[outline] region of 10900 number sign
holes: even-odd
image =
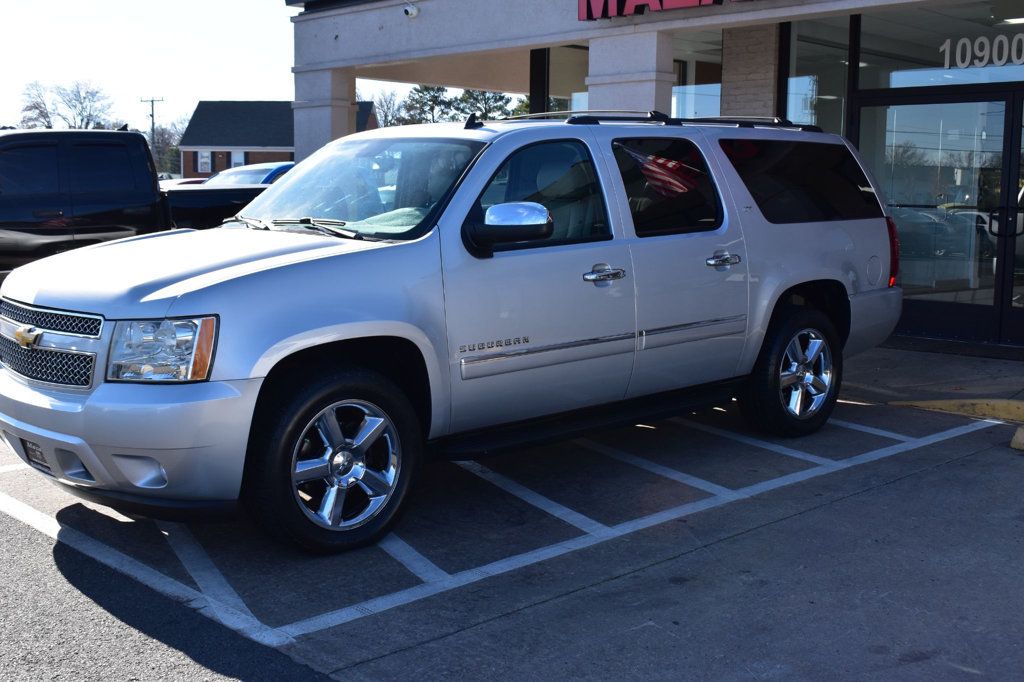
[[[1003,66],[1009,64],[1024,65],[1024,33],[1012,36],[1000,35],[992,39],[984,36],[973,39],[964,37],[957,40],[947,39],[939,49],[944,58],[944,69],[995,66]]]

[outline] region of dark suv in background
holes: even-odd
[[[137,133],[114,131],[46,131],[0,131],[0,278],[15,267],[45,256],[89,244],[167,229],[173,225],[167,202],[159,190],[153,161],[145,137]]]

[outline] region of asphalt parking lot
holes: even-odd
[[[1024,512],[1018,491],[1024,482],[1024,459],[1007,447],[1013,428],[996,422],[875,404],[847,396],[822,432],[799,440],[768,438],[745,430],[732,404],[477,461],[432,463],[425,468],[414,502],[392,535],[376,546],[333,557],[312,557],[272,543],[244,522],[181,524],[131,519],[66,495],[7,451],[0,453],[0,517],[9,544],[10,577],[4,580],[3,677],[32,677],[56,664],[59,647],[10,633],[19,622],[9,607],[26,595],[44,602],[68,591],[86,596],[90,607],[177,657],[172,667],[125,671],[142,677],[172,674],[278,679],[324,673],[347,679],[471,677],[554,678],[619,677],[755,679],[877,676],[912,678],[1006,676],[1024,669],[1024,656],[1016,645],[1024,599],[1017,577],[1024,554]],[[123,600],[134,591],[155,610],[196,635],[175,634],[157,617],[141,622]],[[225,647],[259,666],[247,669],[228,654],[205,654],[211,638],[235,637]],[[41,590],[17,562],[38,562],[52,590]],[[117,636],[95,655],[118,658]],[[60,624],[48,637],[61,642]]]

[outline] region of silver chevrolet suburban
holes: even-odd
[[[659,115],[586,113],[550,118],[388,128],[338,139],[301,164],[220,229],[180,230],[101,244],[37,261],[14,271],[0,289],[0,428],[4,440],[25,462],[75,494],[130,512],[154,515],[201,513],[243,502],[267,531],[314,551],[335,551],[375,541],[393,524],[428,453],[457,457],[735,397],[754,426],[786,436],[808,435],[828,420],[839,391],[844,358],[885,340],[901,312],[897,236],[872,180],[844,138],[777,120],[678,120]]]

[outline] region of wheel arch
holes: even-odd
[[[427,339],[395,329],[377,334],[349,335],[341,338],[307,337],[303,340],[289,339],[277,344],[261,358],[254,369],[253,375],[265,377],[257,401],[256,413],[279,391],[286,390],[304,375],[322,368],[347,366],[363,368],[379,372],[389,379],[405,392],[416,412],[425,439],[447,430],[449,413],[448,394],[431,345]]]
[[[834,279],[816,279],[802,282],[779,288],[771,301],[771,305],[762,309],[771,313],[762,314],[761,318],[754,321],[755,326],[751,328],[752,337],[757,342],[749,344],[743,360],[743,366],[749,372],[760,354],[769,335],[769,331],[779,318],[780,312],[788,307],[809,307],[820,311],[828,317],[838,333],[841,347],[845,345],[850,336],[851,322],[851,314],[849,294],[847,288],[841,281]]]

